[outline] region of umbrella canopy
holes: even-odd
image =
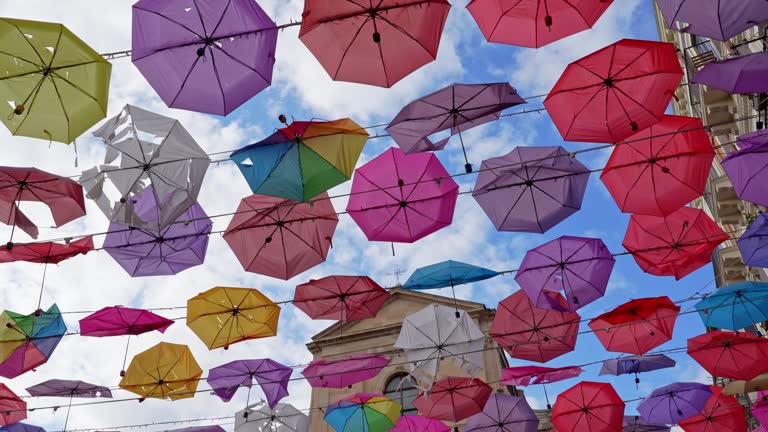
[[[313,360],[309,364],[301,373],[313,388],[339,388],[350,387],[354,384],[374,378],[390,361],[389,357],[385,356],[368,354],[358,354],[335,360]]]
[[[524,292],[520,290],[501,301],[498,306],[489,334],[510,356],[514,358],[544,363],[574,350],[578,334],[578,329],[581,318],[577,312],[562,312],[536,308]],[[560,294],[550,293],[563,305],[567,304]]]
[[[764,391],[759,391],[757,397],[757,398],[750,410],[750,414],[762,425],[768,425],[768,394]],[[721,389],[722,394],[726,394],[726,390]]]
[[[493,392],[492,388],[478,378],[456,377],[449,376],[435,383],[428,394],[423,392],[412,402],[423,416],[435,419],[454,422],[458,422],[476,414],[480,413]]]
[[[645,423],[643,419],[639,416],[624,416],[624,420],[622,430],[622,432],[670,432],[671,428],[670,426],[656,425],[652,425]]]
[[[242,200],[223,236],[225,240],[245,270],[251,272],[287,280],[325,261],[332,243],[332,238],[338,223],[338,216],[326,193],[320,195],[316,201],[309,203],[303,203],[260,195],[252,195]]]
[[[632,255],[638,265],[644,272],[659,276],[673,276],[678,280],[711,262],[711,254],[718,245],[731,237],[705,213],[701,210],[688,207],[683,207],[665,217],[638,215],[632,215],[622,244]]]
[[[591,320],[589,326],[607,351],[640,355],[644,354],[668,341],[672,338],[675,322],[681,308],[671,301],[668,296],[659,297],[635,299],[621,305]]]
[[[583,372],[582,368],[575,366],[568,366],[555,368],[536,366],[519,366],[517,367],[502,368],[501,373],[502,377],[501,384],[507,385],[524,386],[551,383],[577,377]]]
[[[618,432],[622,431],[623,416],[625,404],[610,384],[584,381],[559,394],[551,415],[552,425],[560,432],[570,432],[587,430],[593,432]]]
[[[370,432],[384,432],[390,430],[395,424],[400,415],[401,405],[386,397],[379,394],[355,393],[355,394],[337,401],[328,406],[325,411],[324,420],[337,432],[365,431]]]
[[[54,242],[28,243],[9,243],[4,248],[0,248],[0,263],[7,263],[21,261],[43,264],[55,264],[74,257],[78,255],[84,255],[94,250],[93,238],[90,235],[77,240],[62,244]]]
[[[492,394],[488,399],[482,411],[468,418],[465,427],[465,432],[507,432],[513,430],[516,432],[535,432],[538,430],[539,420],[524,398],[502,394]]]
[[[436,58],[443,28],[451,5],[447,0],[383,0],[375,3],[343,2],[330,3],[324,0],[308,0],[304,2],[299,38],[316,58],[333,80],[359,83],[385,87],[391,87],[403,78]]]
[[[298,201],[307,201],[350,179],[360,155],[369,136],[367,131],[349,118],[330,121],[298,121],[279,129],[266,139],[233,152],[230,157],[237,165],[254,194],[268,195]]]
[[[768,216],[764,213],[759,213],[744,233],[740,237],[737,241],[743,263],[748,266],[761,267],[768,267]]]
[[[104,163],[84,171],[78,181],[84,188],[89,198],[93,199],[102,211],[112,222],[158,232],[173,223],[191,206],[196,202],[203,179],[210,164],[210,158],[177,120],[147,111],[127,104],[120,113],[107,121],[92,134],[101,139],[107,147]],[[144,193],[153,193],[154,203],[158,204],[159,211],[142,214],[137,204],[146,202],[139,197]],[[107,193],[105,186],[115,190],[116,194]],[[119,157],[119,164],[114,164]]]
[[[176,400],[194,397],[198,383],[202,375],[202,370],[186,345],[174,344],[165,342],[161,342],[156,345],[134,356],[124,376],[119,383],[120,388],[139,395],[142,399],[151,398]]]
[[[371,241],[383,241],[412,243],[451,224],[459,189],[458,184],[453,180],[437,158],[432,154],[415,154],[407,155],[397,148],[390,148],[355,171],[350,197],[346,208],[347,212]]]
[[[613,256],[601,239],[580,237],[563,236],[535,248],[527,252],[515,276],[515,280],[537,308],[561,311],[575,311],[601,298],[605,293],[615,261]],[[548,293],[552,291],[562,293],[568,304],[564,307]]]
[[[226,432],[221,426],[217,425],[211,425],[209,426],[195,426],[164,431],[165,432]]]
[[[712,331],[689,339],[687,352],[693,359],[714,376],[738,380],[750,380],[767,371],[768,367],[765,363],[765,359],[768,355],[768,339],[749,333],[744,333],[725,331]]]
[[[563,138],[567,141],[617,143],[660,121],[683,76],[674,45],[667,43],[628,39],[623,39],[576,61],[568,66],[545,100],[544,105]]]
[[[109,388],[102,386],[77,380],[70,380],[52,379],[26,388],[26,391],[32,396],[94,398],[100,397],[107,398],[111,398],[112,394]]]
[[[53,304],[45,311],[39,310],[27,315],[23,315],[7,310],[3,311],[0,315],[0,376],[11,379],[46,363],[61,340],[67,329],[57,305]]]
[[[275,407],[271,408],[265,403],[251,405],[235,414],[235,426],[234,430],[238,432],[262,432],[266,431],[275,432],[309,432],[309,417],[305,414],[290,404],[282,403],[278,403]]]
[[[696,415],[680,422],[679,425],[685,432],[715,432],[719,431],[740,432],[747,432],[747,422],[744,408],[734,396],[726,395],[722,394],[722,387],[716,386],[708,386],[712,393],[704,408]]]
[[[695,1],[691,0],[658,0],[658,5],[668,26],[674,30],[686,32],[722,41],[726,41],[736,35],[768,19],[768,6],[761,0],[747,0],[734,4],[728,5],[716,0]]]
[[[278,30],[276,25],[255,1],[237,0],[222,4],[214,0],[198,0],[173,6],[161,0],[141,0],[133,4],[132,61],[162,99],[170,107],[225,116],[271,84]]]
[[[660,122],[647,128],[628,138],[628,142],[615,147],[600,177],[604,184],[622,212],[655,216],[666,216],[703,194],[715,154],[712,145],[700,119],[691,117],[663,115]]]
[[[637,406],[637,410],[647,423],[663,425],[676,424],[683,420],[687,419],[696,415],[704,408],[712,393],[709,387],[704,384],[688,382],[677,382],[656,389]]]
[[[27,404],[21,399],[10,389],[4,384],[0,383],[0,426],[9,426],[27,418]]]
[[[224,402],[229,402],[240,387],[244,386],[250,388],[254,379],[259,384],[266,397],[269,408],[275,409],[281,399],[288,395],[288,382],[293,371],[292,369],[271,359],[254,359],[250,360],[236,360],[210,369],[206,381],[216,395],[220,397]]]
[[[748,134],[737,137],[740,150],[728,154],[722,161],[722,165],[732,184],[738,197],[741,199],[768,207],[768,196],[761,185],[768,181],[768,175],[765,168],[768,163],[768,133],[764,129]]]
[[[422,416],[414,415],[408,415],[406,416],[402,416],[398,419],[394,428],[390,429],[390,432],[449,432],[452,430],[441,421]]]
[[[598,20],[614,0],[580,0],[576,1],[558,0],[528,0],[518,1],[472,0],[467,7],[487,41],[533,48],[538,48],[593,27]]]
[[[737,331],[768,320],[768,283],[756,282],[742,282],[725,286],[714,291],[695,305],[704,324],[707,327]]]
[[[277,332],[278,320],[280,312],[280,307],[256,289],[221,287],[214,287],[188,300],[187,305],[187,325],[206,345],[211,350],[222,347],[226,349],[232,344],[248,340],[275,336]]]
[[[639,384],[639,379],[636,374],[668,368],[672,368],[676,366],[676,362],[672,359],[665,355],[659,354],[653,354],[651,355],[629,356],[605,360],[602,365],[599,375],[612,375],[617,376],[625,374],[635,374],[635,381]]]
[[[5,71],[3,83],[0,87],[0,98],[10,103],[0,115],[0,119],[8,128],[13,135],[25,136],[69,144],[106,115],[111,69],[111,64],[61,24],[6,18],[0,18],[0,32],[3,36],[0,49],[5,54],[0,61],[0,68]]]
[[[389,298],[389,293],[370,278],[366,276],[330,276],[316,280],[311,280],[306,283],[298,285],[294,293],[293,304],[313,319],[328,319],[346,321],[351,321],[374,317]]]
[[[43,428],[33,425],[21,422],[15,423],[0,428],[0,431],[5,432],[47,432]]]
[[[419,268],[414,271],[401,288],[414,290],[433,289],[448,287],[484,280],[498,276],[501,273],[481,267],[452,260],[442,262]]]
[[[731,94],[740,94],[763,93],[768,92],[768,86],[763,78],[768,72],[768,52],[759,52],[752,54],[708,63],[693,76],[692,82],[719,89]],[[766,10],[766,19],[768,19],[768,7],[763,6]]]
[[[580,209],[588,181],[590,171],[560,146],[547,147],[517,147],[508,154],[483,161],[472,195],[499,231],[510,231],[544,233]]]
[[[79,320],[81,336],[101,337],[131,335],[137,335],[152,331],[157,331],[164,333],[167,328],[176,321],[165,318],[147,310],[132,308],[121,306],[113,306],[104,308]]]

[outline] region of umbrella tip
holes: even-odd
[[[17,115],[21,115],[24,113],[25,109],[24,105],[23,104],[20,104],[16,105],[13,111],[14,114]]]
[[[12,250],[14,246],[14,243],[9,241],[9,242],[6,243],[6,246],[5,246],[8,251]]]
[[[473,172],[473,169],[472,164],[468,163],[466,163],[465,166],[465,170],[468,174]]]
[[[630,123],[631,130],[634,132],[638,131],[639,129],[639,127],[636,122],[632,121]]]
[[[552,16],[548,15],[547,14],[544,18],[545,24],[547,27],[551,27],[553,24],[553,20]]]
[[[457,319],[461,317],[461,315],[459,311],[457,311],[459,310],[455,311],[455,316]]]
[[[126,370],[121,370],[119,375],[121,376],[119,377],[125,377],[126,372],[124,371]]]
[[[39,309],[35,310],[34,314],[36,317],[40,317],[42,314],[43,313],[42,309],[37,308]]]
[[[374,43],[375,43],[379,44],[381,41],[381,37],[379,32],[374,32],[373,35],[373,39]]]

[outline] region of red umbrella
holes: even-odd
[[[641,269],[647,273],[659,276],[673,276],[678,280],[705,265],[711,261],[711,254],[716,247],[729,238],[728,234],[701,210],[688,207],[683,207],[665,217],[638,215],[632,215],[622,245],[630,252]]]
[[[305,203],[261,195],[252,195],[243,199],[223,236],[243,267],[247,271],[287,280],[325,261],[339,219],[326,192],[312,201]]]
[[[330,276],[317,280],[313,280],[297,286],[294,295],[293,304],[313,319],[326,319],[346,321],[351,321],[374,317],[389,298],[388,292],[367,276]]]
[[[589,326],[607,350],[613,352],[627,353],[642,355],[654,348],[670,340],[672,336],[676,319],[680,311],[680,307],[675,305],[667,296],[660,297],[635,299],[621,305],[591,320]]]
[[[413,405],[418,409],[420,414],[430,418],[454,422],[458,422],[482,411],[486,403],[493,391],[491,387],[481,380],[476,378],[458,377],[447,377],[433,384],[431,391],[427,394],[423,392],[413,401]]]
[[[472,0],[467,7],[488,41],[534,48],[538,48],[571,35],[591,28],[611,4],[612,0]]]
[[[299,37],[318,60],[333,80],[352,82],[389,87],[417,69],[436,58],[441,35],[450,7],[448,0],[380,0],[373,2],[313,0],[305,0]]]
[[[601,179],[623,213],[665,216],[692,201],[703,193],[715,154],[708,136],[699,118],[664,115],[661,122],[639,132],[629,138],[627,143],[616,146],[601,175]]]
[[[753,334],[718,330],[702,334],[688,340],[688,354],[706,370],[714,376],[746,381],[750,380],[767,371],[768,367],[765,360],[768,355],[768,339],[757,336]]]
[[[552,425],[560,432],[588,431],[593,432],[622,432],[623,417],[625,404],[610,384],[584,381],[559,394],[551,415]]]
[[[94,250],[94,245],[92,237],[88,236],[78,240],[63,244],[59,243],[51,242],[21,244],[9,244],[4,248],[0,249],[0,263],[6,263],[22,261],[45,264],[57,264],[65,260]]]
[[[686,432],[748,432],[745,413],[745,409],[734,396],[722,394],[723,388],[718,386],[709,386],[712,394],[706,405],[699,414],[679,422],[679,426]]]
[[[567,141],[597,142],[616,143],[660,121],[683,75],[674,46],[670,43],[623,39],[570,64],[566,69],[545,100],[544,105],[563,138]]]
[[[5,385],[0,383],[0,426],[7,426],[27,418],[26,407],[27,409],[27,404]]]
[[[511,357],[544,363],[574,350],[577,338],[580,319],[579,313],[573,312],[562,312],[536,308],[525,293],[521,289],[500,302],[490,329],[490,335]],[[560,293],[549,292],[548,295],[567,308],[567,303]]]

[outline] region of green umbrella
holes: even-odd
[[[111,68],[111,64],[61,24],[4,18],[0,18],[0,107],[0,119],[8,127],[12,134],[66,143],[70,143],[106,115]],[[1,104],[4,99],[8,104]]]

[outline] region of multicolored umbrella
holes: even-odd
[[[738,380],[750,380],[765,372],[768,372],[768,365],[765,364],[765,360],[768,355],[768,339],[744,332],[712,331],[689,339],[687,353],[706,370],[714,376]]]
[[[760,213],[755,218],[744,233],[740,237],[737,241],[743,263],[748,266],[759,267],[768,267],[768,216],[764,213]]]
[[[93,238],[90,235],[77,240],[66,243],[47,242],[33,243],[9,243],[4,248],[0,248],[0,263],[8,263],[22,261],[43,264],[56,264],[79,255],[84,255],[94,250]]]
[[[269,137],[257,143],[242,148],[230,154],[230,159],[234,161],[254,193],[278,197],[298,201],[307,201],[350,179],[360,155],[369,136],[367,131],[349,118],[330,121],[298,121],[279,129]]]
[[[761,185],[768,181],[768,175],[765,168],[768,163],[768,133],[764,129],[748,134],[737,137],[740,150],[728,154],[722,161],[722,165],[734,188],[737,196],[741,199],[768,207],[768,196]]]
[[[701,432],[720,431],[747,432],[747,422],[744,408],[734,396],[726,395],[722,394],[722,387],[716,386],[709,386],[712,394],[705,406],[700,413],[694,416],[680,422],[679,425],[685,432]]]
[[[225,240],[243,267],[247,271],[277,278],[287,280],[325,261],[332,244],[332,239],[339,219],[328,196],[324,193],[319,196],[317,200],[309,203],[303,203],[260,195],[252,195],[242,200],[223,236]]]
[[[281,399],[288,396],[288,383],[294,369],[268,358],[266,359],[237,360],[210,369],[206,380],[208,385],[212,388],[214,393],[225,402],[229,402],[241,386],[248,387],[248,399],[250,399],[250,391],[254,380],[258,383],[266,397],[269,408],[275,409]]]
[[[640,416],[624,416],[623,426],[621,430],[623,432],[670,432],[671,426],[655,425],[646,424]]]
[[[379,394],[355,393],[354,395],[341,399],[328,406],[325,410],[324,419],[336,432],[350,432],[354,431],[383,432],[390,430],[400,416],[401,406],[392,400]]]
[[[408,415],[406,416],[401,416],[398,420],[394,428],[390,429],[390,432],[450,432],[451,430],[444,422],[426,417],[415,415]]]
[[[161,342],[154,346],[133,357],[124,377],[120,380],[119,387],[123,389],[141,396],[141,400],[149,398],[176,400],[194,397],[202,374],[202,370],[186,345],[174,344],[165,342]]]
[[[482,411],[468,418],[465,427],[465,432],[506,432],[514,430],[516,432],[537,432],[539,424],[539,419],[527,403],[525,398],[502,394],[492,394],[488,399]]]
[[[390,361],[389,357],[380,355],[366,354],[358,354],[335,360],[313,360],[309,364],[301,373],[313,388],[339,388],[350,387],[354,384],[374,378]]]
[[[706,327],[738,331],[750,327],[755,324],[768,321],[768,283],[760,282],[742,282],[725,286],[716,290],[694,305]]]
[[[369,277],[365,276],[330,276],[297,285],[294,294],[293,305],[304,312],[313,319],[328,319],[346,321],[351,321],[375,317],[379,310],[389,298],[389,293]]]
[[[663,425],[675,424],[699,414],[706,405],[712,393],[709,387],[704,384],[689,382],[677,382],[656,389],[637,406],[637,410],[647,423]]]
[[[25,389],[31,396],[42,397],[68,397],[69,399],[65,421],[62,431],[66,431],[67,426],[72,404],[72,399],[76,397],[79,398],[112,398],[112,393],[107,387],[96,385],[81,381],[69,380],[52,379],[27,388]]]
[[[668,26],[673,30],[686,32],[722,41],[726,41],[736,35],[768,19],[768,6],[761,0],[747,0],[734,4],[724,4],[718,0],[695,1],[691,0],[658,0],[658,5]]]
[[[623,39],[576,61],[568,66],[545,100],[543,104],[565,141],[617,143],[660,121],[682,78],[683,74],[674,45],[670,43],[628,39]]]
[[[6,310],[0,315],[0,376],[12,379],[46,363],[53,353],[66,331],[66,326],[57,305],[53,304],[45,312],[39,309],[31,314],[25,315]]]
[[[649,355],[627,356],[603,361],[599,375],[612,375],[617,376],[625,374],[634,374],[636,384],[639,384],[640,380],[638,376],[639,373],[648,372],[668,368],[672,368],[676,366],[676,362],[672,359],[662,354],[653,354]]]
[[[324,0],[308,0],[304,2],[299,38],[316,58],[333,80],[359,83],[385,87],[390,87],[420,67],[436,59],[441,35],[451,4],[446,0],[383,0],[375,3],[341,2],[329,3]]]
[[[4,384],[0,383],[0,426],[8,426],[19,422],[22,420],[27,418],[27,404],[21,399],[9,388]]]
[[[580,209],[589,177],[590,171],[560,146],[547,147],[517,147],[508,154],[483,161],[472,195],[499,231],[510,231],[544,233]]]
[[[243,410],[239,411],[235,414],[235,430],[239,432],[262,432],[266,431],[275,432],[309,432],[310,428],[310,423],[309,418],[306,414],[289,404],[283,403],[278,403],[274,408],[270,408],[267,404],[262,403],[249,406]]]
[[[436,382],[428,393],[423,392],[412,402],[422,415],[435,419],[454,422],[458,422],[481,412],[493,392],[492,388],[478,378],[458,377],[448,376]]]
[[[591,320],[589,326],[607,351],[642,355],[668,341],[672,338],[675,322],[681,308],[670,300],[668,296],[635,299],[621,305]]]
[[[559,394],[551,415],[552,425],[560,432],[590,431],[595,432],[620,432],[622,427],[625,404],[610,384],[584,381]]]
[[[581,367],[573,366],[569,366],[553,368],[538,366],[519,366],[515,367],[502,368],[501,373],[502,379],[500,383],[505,385],[524,386],[556,382],[577,377],[584,371]]]
[[[709,87],[719,89],[731,94],[740,94],[763,93],[768,92],[768,86],[763,78],[768,71],[768,52],[759,52],[748,55],[708,63],[694,75],[691,82],[703,84]],[[766,16],[768,20],[768,7]]]

